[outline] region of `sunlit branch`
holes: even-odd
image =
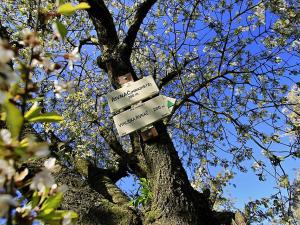
[[[123,150],[122,146],[118,140],[117,139],[115,135],[103,126],[101,126],[96,120],[94,123],[99,126],[99,130],[100,134],[104,139],[113,151],[120,156],[125,159],[128,157],[128,153],[127,152]]]
[[[158,86],[160,89],[171,81],[176,77],[180,75],[181,74],[183,69],[190,63],[194,61],[199,59],[199,56],[196,57],[191,59],[184,59],[184,62],[180,65],[177,67],[180,69],[174,70],[166,75],[166,76],[162,78],[159,82]]]
[[[225,76],[225,75],[229,73],[226,70],[225,72],[212,78],[205,81],[193,88],[189,93],[185,94],[183,98],[179,101],[176,104],[174,108],[174,112],[179,108],[186,102],[190,99],[189,98],[196,94],[197,92],[208,85],[212,82],[216,80]]]
[[[147,15],[152,6],[156,3],[157,0],[145,0],[144,2],[139,5],[136,11],[136,13],[134,17],[134,21],[132,25],[130,26],[128,30],[127,35],[124,40],[125,45],[126,45],[124,50],[125,50],[124,54],[125,54],[129,57],[130,57],[132,50],[132,48],[136,39],[137,34],[144,19]]]

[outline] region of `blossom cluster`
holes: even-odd
[[[287,96],[287,103],[288,107],[285,107],[283,110],[283,114],[284,112],[287,116],[289,120],[291,126],[287,129],[286,133],[292,137],[294,137],[299,136],[300,122],[300,89],[299,85],[295,85],[297,84],[293,85],[290,91]]]
[[[286,135],[287,135],[293,138],[298,137],[299,137],[300,121],[300,88],[297,84],[293,85],[290,91],[286,97],[287,101],[287,107],[283,108],[282,112],[286,115],[289,121],[290,126],[286,129]]]
[[[17,58],[17,51],[12,48],[7,40],[0,40],[0,149],[0,217],[9,220],[8,223],[19,224],[23,224],[24,221],[34,223],[38,220],[47,223],[60,223],[66,225],[71,225],[77,216],[74,212],[70,211],[56,210],[62,200],[62,195],[66,188],[56,184],[52,173],[59,171],[60,166],[56,165],[56,158],[50,158],[45,161],[44,166],[40,171],[35,174],[27,168],[23,168],[22,164],[31,157],[39,158],[46,157],[50,154],[48,143],[37,141],[34,136],[26,134],[23,130],[35,122],[45,123],[46,122],[58,122],[63,118],[55,113],[42,113],[37,100],[34,98],[37,85],[32,79],[32,74],[37,65],[44,69],[47,74],[59,68],[56,64],[51,62],[46,58],[42,56],[41,43],[37,33],[26,29],[23,33],[22,40],[18,43],[26,48],[29,48],[31,52],[31,59],[28,64]],[[28,186],[28,192],[20,191],[22,195],[27,198],[27,203],[24,203],[23,198],[18,197],[18,190]],[[35,103],[30,106],[26,99],[28,99]],[[65,87],[59,91],[65,90]],[[18,67],[14,65],[18,63]],[[28,111],[25,110],[29,107]]]
[[[11,49],[7,41],[5,40],[0,39],[0,91],[2,90],[2,91],[8,88],[8,87],[16,82],[17,82],[18,78],[14,72],[13,72],[11,67],[10,67],[9,63],[15,55],[14,51]],[[4,96],[3,92],[0,92],[0,103],[3,101],[3,96]]]
[[[294,126],[299,127],[300,127],[300,91],[300,87],[297,85],[293,85],[291,90],[287,96],[288,101],[291,106],[292,110],[291,111],[288,115],[289,118]]]

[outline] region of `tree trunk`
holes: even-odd
[[[147,168],[147,177],[150,181],[153,197],[151,201],[149,209],[145,212],[138,212],[129,205],[129,200],[110,178],[103,175],[94,166],[89,166],[87,162],[83,160],[80,167],[76,164],[78,173],[63,166],[61,171],[55,175],[56,181],[61,185],[68,185],[68,190],[64,195],[64,200],[61,206],[64,209],[70,209],[76,211],[79,215],[78,224],[87,225],[151,225],[213,225],[230,224],[234,214],[229,212],[221,213],[212,212],[207,196],[198,192],[192,188],[164,125],[159,122],[156,127],[160,135],[159,138],[143,145],[142,152],[144,155]],[[84,176],[88,177],[85,180]],[[33,164],[31,163],[31,169]]]
[[[152,142],[146,144],[143,151],[149,171],[148,178],[150,181],[153,194],[153,198],[151,204],[151,210],[148,217],[148,221],[158,224],[188,225],[197,224],[215,224],[207,199],[191,187],[190,183],[175,149],[171,140],[163,123],[158,123],[156,127],[159,134],[159,138]],[[210,223],[207,222],[209,218]]]

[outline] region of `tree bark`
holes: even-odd
[[[102,179],[101,183],[107,185],[106,189],[102,189],[102,192],[96,191],[89,186],[88,180],[83,180],[80,174],[73,172],[65,168],[56,175],[56,179],[59,184],[68,186],[68,189],[64,195],[64,200],[62,206],[62,208],[76,211],[80,216],[77,224],[84,225],[113,225],[117,224],[124,225],[137,225],[141,224],[139,219],[134,210],[130,208],[128,204],[122,204],[118,202],[123,196],[119,197],[118,188],[113,184],[106,184],[109,182]],[[109,194],[103,194],[109,189],[114,189],[113,191],[109,191]],[[107,200],[109,195],[110,200]]]
[[[108,177],[100,177],[97,179],[94,177],[85,179],[81,170],[80,172],[73,168],[71,169],[60,163],[61,170],[53,175],[58,185],[61,186],[66,185],[67,189],[64,194],[63,200],[60,206],[61,209],[75,211],[79,216],[76,224],[81,225],[114,225],[118,224],[123,225],[142,225],[140,215],[131,207],[130,207],[126,198],[115,184],[111,182]],[[29,179],[43,167],[43,163],[45,159],[35,159],[25,163],[23,166],[29,169],[30,173],[25,179]],[[96,190],[94,184],[98,183]],[[90,179],[94,179],[93,183]],[[88,167],[86,173],[89,170]]]
[[[148,169],[148,178],[151,183],[151,187],[153,194],[153,198],[151,204],[151,211],[149,220],[155,224],[180,224],[184,225],[201,224],[207,224],[208,219],[212,220],[210,224],[215,224],[213,221],[210,208],[208,204],[208,199],[193,189],[191,186],[187,176],[172,142],[163,123],[158,123],[156,126],[160,137],[153,142],[145,144],[143,151]]]

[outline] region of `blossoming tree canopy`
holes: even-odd
[[[73,224],[77,218],[79,224],[179,224],[184,225],[262,223],[297,224],[299,203],[299,183],[293,170],[299,159],[299,91],[300,15],[298,3],[293,0],[206,1],[190,0],[144,0],[134,1],[82,0],[78,1],[4,0],[0,2],[0,184],[0,216],[9,224],[31,224],[37,222],[48,224]],[[171,114],[162,120],[152,124],[158,133],[158,137],[144,142],[139,131],[119,138],[105,95],[121,88],[119,77],[131,73],[134,81],[152,76],[161,94],[177,99]],[[264,193],[260,196],[252,196],[253,200],[239,204],[239,212],[234,209],[232,200],[225,194],[225,190],[231,190],[233,195],[241,198],[242,194],[251,191],[241,189],[245,180],[240,181],[235,177],[244,177],[256,187],[268,187],[272,193]],[[130,191],[125,177],[130,177],[139,188]]]

